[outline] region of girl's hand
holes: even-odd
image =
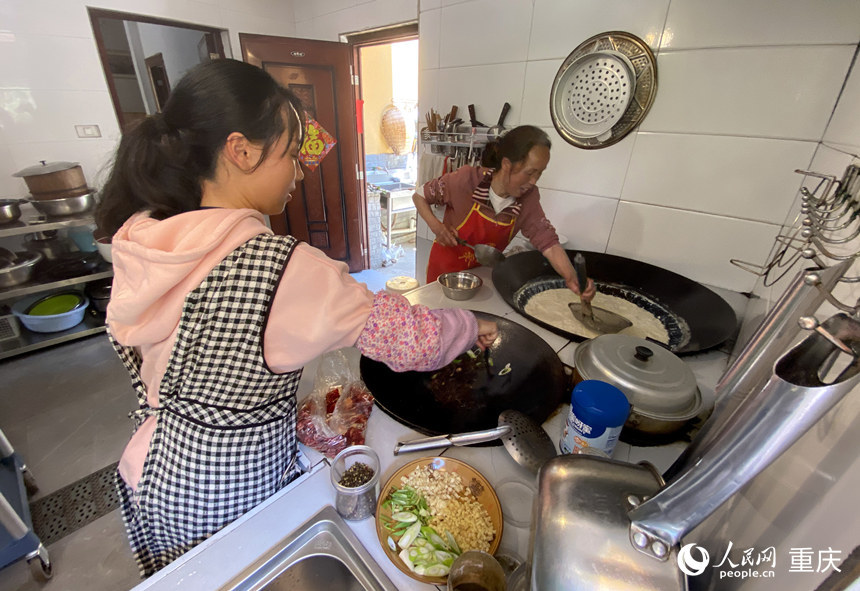
[[[478,337],[476,343],[482,351],[491,346],[498,336],[498,327],[494,321],[492,321],[477,319],[478,327]]]
[[[575,293],[580,295],[582,300],[589,302],[593,299],[596,294],[596,288],[592,279],[588,279],[586,288],[584,292],[580,292],[580,287],[575,276],[566,281],[566,284],[569,289]]]

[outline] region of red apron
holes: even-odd
[[[500,219],[496,219],[493,208],[488,199],[487,194],[492,176],[488,174],[473,192],[473,202],[472,207],[464,220],[456,229],[457,235],[471,245],[486,244],[503,251],[511,241],[516,216],[509,213],[506,209]],[[465,270],[479,265],[471,248],[460,245],[451,247],[442,245],[434,240],[430,251],[427,272],[427,283],[433,282],[443,273]]]

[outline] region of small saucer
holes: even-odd
[[[528,528],[531,522],[533,502],[536,492],[535,488],[519,480],[507,480],[496,485],[495,489],[500,501],[504,518],[506,523],[517,527]]]

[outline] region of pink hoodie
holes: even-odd
[[[294,250],[273,300],[264,340],[264,357],[271,370],[278,373],[298,369],[325,352],[358,343],[363,354],[387,362],[397,370],[414,369],[431,370],[445,365],[476,341],[478,331],[472,313],[457,309],[429,311],[421,305],[410,308],[404,297],[381,293],[376,296],[351,277],[345,264],[329,259],[319,250],[301,243]],[[258,234],[271,233],[259,212],[248,209],[205,209],[177,215],[159,222],[142,213],[134,216],[116,233],[111,244],[115,275],[106,318],[113,336],[123,345],[137,347],[142,357],[141,377],[147,389],[148,406],[159,407],[158,388],[169,361],[186,295],[200,284],[212,269],[232,251]],[[134,434],[121,459],[119,469],[125,481],[136,489],[157,418],[151,415]],[[403,329],[391,330],[387,321],[393,314],[411,314],[415,330],[403,339]],[[374,345],[385,341],[386,347]],[[390,337],[396,333],[398,342]]]

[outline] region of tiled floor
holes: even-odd
[[[34,474],[41,489],[31,500],[53,492],[116,461],[119,457],[131,433],[131,423],[127,415],[135,406],[135,398],[125,371],[103,334],[1,362],[0,427]],[[141,581],[129,550],[120,514],[116,510],[47,547],[55,570],[53,578],[45,584],[37,583],[30,575],[26,562],[22,560],[0,570],[0,591],[56,590],[61,591],[121,591],[130,589]],[[404,247],[404,255],[392,265],[355,274],[356,279],[367,284],[372,291],[384,289],[388,278],[403,275],[414,276],[415,258],[414,238],[402,236],[397,242]]]

